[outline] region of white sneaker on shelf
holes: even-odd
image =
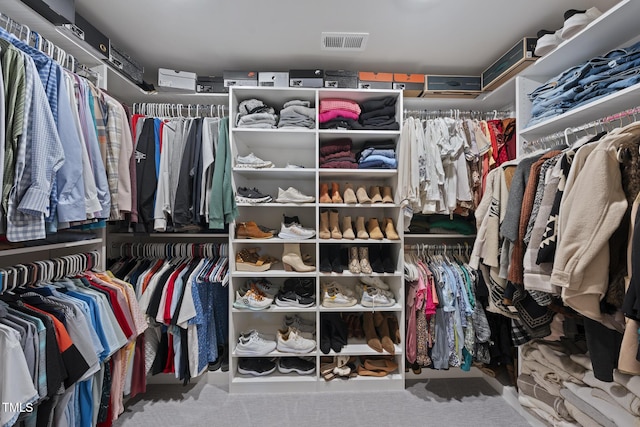
[[[238,156],[236,159],[236,167],[241,168],[273,168],[274,166],[272,162],[263,160],[258,157],[253,154],[255,153],[251,153],[246,156]]]
[[[291,315],[285,315],[283,322],[283,328],[287,328],[292,327],[304,333],[314,334],[316,330],[315,326],[315,322],[303,318],[297,314]]]
[[[315,230],[308,228],[303,227],[296,223],[292,223],[288,226],[283,222],[281,225],[281,229],[279,233],[278,232],[278,237],[282,239],[307,239],[311,238],[315,236]]]
[[[236,297],[232,307],[242,309],[258,310],[262,310],[266,309],[270,307],[274,300],[273,298],[268,298],[265,294],[254,288],[247,290],[242,296],[239,291],[236,291]]]
[[[293,164],[287,163],[286,167],[284,168],[289,169],[303,169],[304,167],[304,166]]]
[[[304,338],[298,330],[292,327],[285,329],[279,329],[277,335],[277,350],[286,353],[308,353],[314,350],[316,346],[316,342],[311,339]]]
[[[603,14],[596,7],[592,7],[589,9],[584,11],[572,10],[565,12],[565,21],[562,30],[561,37],[565,40],[572,38],[585,27],[600,16]]]
[[[278,188],[278,196],[275,201],[279,203],[310,203],[315,201],[315,197],[305,195],[298,190],[290,186],[287,190],[283,190],[282,188]]]
[[[255,330],[249,330],[251,331],[244,332],[240,334],[235,350],[236,355],[243,356],[261,356],[266,355],[275,350],[277,345],[275,341],[266,339],[262,334]]]
[[[331,283],[323,285],[323,291],[322,306],[330,308],[351,307],[357,304],[357,300],[354,296],[354,292],[349,289],[343,287],[336,282],[331,282]]]
[[[362,296],[361,301],[361,305],[365,307],[389,307],[394,306],[396,302],[394,298],[392,293],[369,286],[365,286]]]

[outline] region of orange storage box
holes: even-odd
[[[398,89],[403,90],[403,95],[407,97],[420,97],[422,93],[424,88],[425,76],[424,74],[408,74],[394,73],[393,78],[393,89]]]
[[[358,87],[361,89],[393,89],[393,73],[365,72],[359,72],[359,82]]]

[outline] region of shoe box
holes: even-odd
[[[521,40],[506,53],[485,70],[482,74],[482,90],[491,90],[496,88],[536,61],[538,57],[534,54],[537,41],[536,37],[526,37]]]
[[[236,86],[251,87],[258,86],[258,73],[255,71],[233,70],[231,71],[224,71],[223,73],[224,87],[229,88],[227,87]]]
[[[480,76],[459,76],[437,75],[425,75],[424,90],[421,97],[426,98],[430,97],[447,98],[476,98],[481,92],[481,80]]]
[[[158,68],[158,86],[163,89],[188,91],[195,92],[196,90],[196,82],[197,74],[192,72],[175,70],[172,69]]]
[[[289,87],[289,72],[258,72],[258,86],[263,87]]]
[[[359,74],[359,79],[358,88],[363,89],[393,89],[393,73],[371,72],[364,72],[360,71]]]
[[[108,37],[98,30],[85,19],[80,14],[76,13],[74,23],[66,23],[61,26],[70,32],[75,36],[84,41],[94,49],[96,54],[103,59],[109,59],[110,55],[110,41]]]
[[[320,69],[293,69],[289,71],[289,87],[321,88],[323,87],[324,81],[324,70]]]
[[[354,89],[358,88],[358,71],[340,70],[325,70],[324,81],[324,88],[349,88]]]
[[[425,74],[409,74],[393,73],[393,89],[398,89],[403,90],[403,95],[406,97],[420,97],[424,89]]]
[[[222,76],[196,76],[196,92],[201,93],[228,93],[228,87],[224,87],[224,80]]]
[[[75,0],[21,0],[23,2],[39,14],[52,23],[58,25],[69,23],[74,23],[75,13]]]

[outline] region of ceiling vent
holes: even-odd
[[[370,33],[345,33],[323,32],[321,38],[321,50],[344,51],[364,51]]]

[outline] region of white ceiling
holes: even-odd
[[[541,29],[555,30],[563,26],[563,12],[569,9],[586,9],[594,5],[604,12],[618,0],[334,0],[312,1],[298,0],[161,0],[75,0],[78,12],[145,67],[145,79],[155,82],[158,67],[215,75],[225,70],[241,69],[259,71],[279,71],[297,68],[350,69],[354,70],[457,75],[478,75],[523,37],[534,36]],[[322,31],[369,32],[370,36],[365,52],[328,52],[320,49],[320,36]]]

